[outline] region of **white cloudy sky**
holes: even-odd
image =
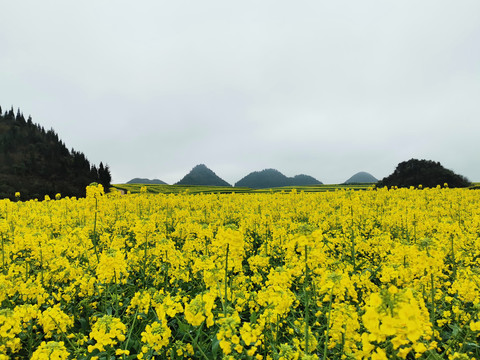
[[[404,0],[400,1],[366,0],[319,1],[243,0],[162,1],[90,0],[79,1],[23,0],[0,3],[0,104],[4,110],[12,106],[48,129],[53,128],[69,147],[81,151],[94,163],[109,163],[114,183],[123,183],[134,177],[158,178],[170,183],[178,181],[196,164],[203,163],[232,185],[250,172],[275,167],[289,177],[304,172],[326,183],[341,183],[358,171],[366,171],[379,178],[389,175],[399,162],[414,158],[434,160],[474,181],[480,180],[480,1]]]

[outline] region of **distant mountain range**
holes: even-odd
[[[359,184],[372,183],[376,183],[379,181],[375,177],[370,174],[366,172],[359,172],[354,175],[344,182],[344,184]]]
[[[293,177],[288,177],[276,169],[265,169],[260,171],[255,171],[250,173],[234,184],[235,187],[246,187],[255,189],[279,187],[294,186],[322,185],[322,182],[311,176],[303,174],[297,175]],[[176,183],[176,185],[192,185],[215,186],[232,186],[216,174],[204,164],[199,164],[192,169],[189,173]],[[344,184],[376,183],[378,180],[370,174],[366,172],[359,172],[347,180]],[[167,184],[157,179],[134,178],[126,183],[131,184]]]
[[[140,178],[135,178],[127,182],[127,184],[157,184],[166,185],[168,184],[163,181],[158,179],[154,179]]]

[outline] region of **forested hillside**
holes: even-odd
[[[323,183],[312,177],[304,174],[288,177],[276,169],[263,169],[265,170],[252,172],[240,180],[235,185],[235,187],[247,187],[255,189],[290,186],[297,186],[320,185]]]
[[[222,179],[218,176],[204,164],[200,164],[195,166],[192,170],[179,181],[175,185],[196,185],[219,186],[232,186],[228,183]]]
[[[139,178],[138,178],[133,178],[133,179],[127,182],[127,184],[153,184],[166,185],[168,184],[163,181],[158,179]]]
[[[377,187],[390,187],[394,186],[401,187],[429,187],[444,186],[445,184],[452,188],[461,187],[467,187],[471,185],[470,181],[462,175],[456,174],[452,170],[444,168],[440,163],[430,160],[420,159],[410,159],[410,160],[399,163],[394,172],[377,183]]]
[[[15,115],[13,108],[4,114],[0,106],[0,198],[15,199],[15,193],[19,192],[22,200],[35,198],[42,199],[46,194],[53,198],[58,192],[63,196],[84,196],[86,186],[93,182],[101,183],[106,188],[110,187],[111,177],[109,167],[101,163],[97,166],[91,164],[83,153],[73,150],[69,150],[53,129],[45,130],[42,126],[33,123],[31,117],[26,120],[22,113],[18,110]]]
[[[343,183],[346,184],[361,184],[376,183],[379,181],[374,176],[367,172],[362,171],[355,174]]]

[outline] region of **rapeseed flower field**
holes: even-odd
[[[134,194],[104,193],[102,186],[89,186],[86,199],[60,198],[22,202],[0,201],[0,359],[270,359],[274,360],[349,359],[480,359],[480,209],[478,192],[464,189],[383,189],[363,191],[343,190],[319,193],[287,192],[255,194]]]

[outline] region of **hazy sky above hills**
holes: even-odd
[[[3,1],[0,8],[0,104],[4,110],[14,105],[46,128],[53,128],[68,147],[81,151],[94,163],[105,162],[110,166],[114,183],[123,183],[135,177],[158,178],[170,183],[178,181],[197,164],[203,163],[232,185],[251,171],[274,167],[288,176],[305,173],[325,183],[341,183],[358,171],[366,171],[379,178],[389,175],[399,162],[414,158],[434,160],[474,181],[480,181],[480,6],[479,0],[375,1],[366,0],[324,1],[241,0],[163,1],[52,1]]]

